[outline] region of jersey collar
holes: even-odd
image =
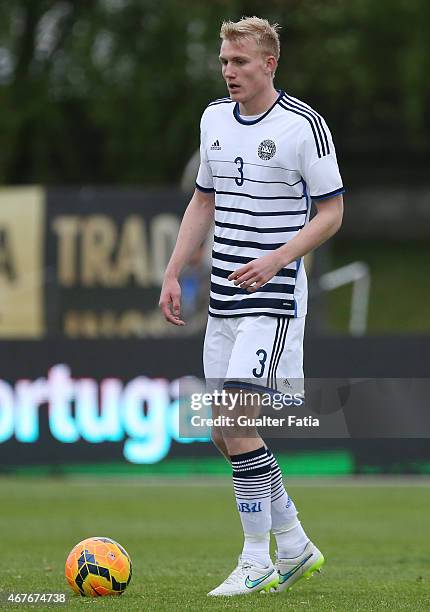
[[[281,100],[285,93],[283,90],[277,90],[279,94],[278,97],[272,106],[264,113],[259,117],[253,120],[246,121],[240,114],[239,111],[239,104],[240,103],[236,102],[233,109],[233,114],[236,120],[240,123],[244,125],[253,125],[259,122],[265,118],[272,110],[278,103]]]

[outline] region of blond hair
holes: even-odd
[[[280,26],[276,23],[270,24],[268,20],[255,17],[243,17],[238,22],[228,21],[223,21],[220,32],[220,38],[223,40],[229,40],[236,41],[242,38],[249,38],[254,39],[257,44],[261,49],[262,53],[274,56],[278,61],[280,54],[280,47],[279,34]]]

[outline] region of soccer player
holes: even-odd
[[[274,77],[280,53],[278,26],[260,18],[252,17],[222,24],[220,58],[222,72],[229,96],[210,103],[204,112],[201,121],[200,165],[194,193],[184,215],[173,254],[166,270],[159,304],[167,321],[179,326],[186,324],[181,317],[179,277],[182,269],[215,224],[209,312],[203,358],[206,379],[224,379],[224,388],[230,392],[241,388],[276,389],[278,380],[303,379],[303,340],[307,302],[307,279],[301,258],[336,233],[341,224],[343,211],[343,188],[331,135],[323,118],[307,104],[274,87]],[[244,545],[236,570],[208,595],[239,595],[258,591],[287,590],[301,577],[312,575],[324,562],[323,555],[307,536],[298,518],[295,505],[285,490],[281,473],[275,458],[257,433],[251,437],[234,435],[222,426],[212,430],[213,441],[232,465],[234,490],[244,532]],[[276,537],[277,557],[274,567],[269,554],[270,530]],[[311,200],[316,208],[316,215],[309,221]],[[213,415],[219,414],[219,408],[214,406]]]

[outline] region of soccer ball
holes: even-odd
[[[90,596],[121,595],[131,580],[132,572],[132,563],[130,557],[123,547],[113,540],[105,537],[92,537],[79,542],[71,551],[66,561],[65,570],[66,578],[73,591],[83,596]]]

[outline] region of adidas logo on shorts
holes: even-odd
[[[221,147],[218,139],[211,145],[210,149],[213,150],[221,150]]]

